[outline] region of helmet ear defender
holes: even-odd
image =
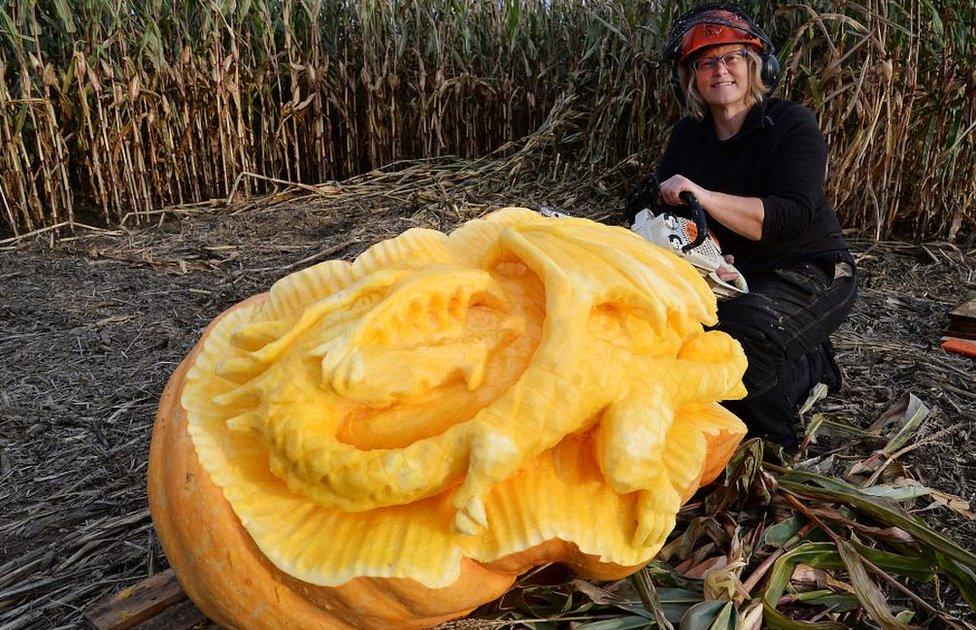
[[[747,32],[762,41],[760,76],[765,86],[770,90],[774,90],[780,81],[780,64],[775,52],[775,46],[763,30],[737,4],[725,2],[714,2],[701,5],[685,13],[676,20],[669,34],[669,39],[662,51],[661,59],[665,62],[673,61],[670,83],[672,91],[682,107],[686,102],[678,66],[684,35],[696,25],[704,23],[726,26],[742,31],[742,26],[726,20],[704,16],[708,12],[718,10],[728,11],[744,21],[748,28]]]

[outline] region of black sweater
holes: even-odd
[[[718,139],[710,117],[700,121],[688,115],[675,124],[657,173],[660,182],[678,173],[707,189],[733,195],[760,198],[765,209],[761,240],[752,241],[733,232],[713,219],[709,223],[710,230],[720,243],[723,253],[735,255],[735,265],[747,276],[804,261],[843,259],[852,263],[836,214],[825,198],[826,147],[815,117],[806,108],[783,99],[770,98],[750,109],[739,133],[724,141]]]

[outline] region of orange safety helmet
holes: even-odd
[[[691,56],[702,49],[713,46],[740,43],[754,47],[761,55],[765,47],[764,43],[754,32],[750,24],[739,16],[730,11],[719,9],[702,12],[696,19],[696,23],[683,35],[678,62],[683,67]]]
[[[741,7],[733,2],[713,2],[700,5],[684,13],[673,23],[668,35],[668,39],[661,52],[661,61],[674,62],[670,84],[675,96],[680,103],[686,103],[679,68],[683,68],[694,54],[708,47],[719,45],[740,43],[755,48],[761,57],[760,74],[764,85],[770,90],[776,89],[780,78],[780,66],[773,43]]]

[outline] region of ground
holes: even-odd
[[[264,290],[288,272],[320,260],[353,257],[375,241],[416,225],[445,229],[503,202],[495,195],[478,206],[448,193],[433,201],[412,195],[345,197],[329,200],[320,195],[261,203],[198,206],[149,216],[153,223],[96,233],[85,232],[53,244],[44,236],[8,243],[0,251],[0,554],[0,628],[42,628],[76,626],[88,604],[163,569],[167,563],[151,526],[145,491],[147,457],[155,407],[166,380],[211,318],[241,299]],[[815,411],[866,428],[901,394],[911,391],[933,410],[913,442],[920,445],[901,459],[910,473],[928,485],[970,501],[976,498],[976,452],[970,446],[976,426],[976,388],[973,361],[944,352],[938,345],[950,310],[976,291],[976,256],[951,245],[851,240],[860,271],[860,297],[850,320],[834,337],[844,378],[843,390],[819,403]],[[970,549],[976,548],[976,524],[962,515],[923,501],[917,505],[928,522]],[[613,222],[615,213],[590,210],[587,215]]]

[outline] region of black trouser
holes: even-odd
[[[740,341],[749,362],[743,380],[748,393],[745,399],[721,403],[746,423],[751,436],[763,437],[783,445],[789,451],[795,450],[798,443],[793,430],[798,408],[817,381],[824,381],[834,392],[840,386],[840,375],[833,360],[833,350],[827,337],[847,319],[857,294],[856,273],[852,264],[837,260],[825,260],[817,263],[804,262],[749,278],[750,293],[718,304],[718,328]]]

